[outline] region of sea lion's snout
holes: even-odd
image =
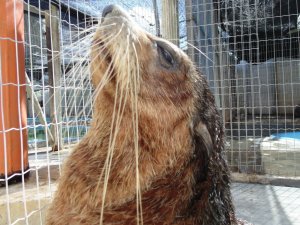
[[[117,6],[113,5],[110,5],[106,6],[103,10],[102,14],[102,18],[106,17],[106,15],[107,15],[113,11],[113,9]]]
[[[102,14],[101,23],[105,22],[103,21],[105,20],[109,18],[109,17],[115,19],[120,18],[118,19],[122,18],[126,20],[131,20],[128,18],[130,18],[126,11],[125,11],[120,7],[118,5],[110,4],[112,5],[108,5],[103,9]]]
[[[92,60],[91,67],[93,72],[92,77],[93,83],[95,87],[99,84],[103,77],[113,77],[112,81],[117,81],[122,87],[126,86],[130,79],[137,76],[141,71],[141,67],[144,63],[144,57],[139,57],[142,55],[146,55],[141,51],[150,52],[152,45],[152,41],[148,38],[147,33],[140,28],[126,11],[119,6],[111,4],[105,7],[102,12],[102,17],[93,38],[93,42],[97,48],[93,48],[91,55]],[[141,47],[143,44],[143,50]],[[126,71],[132,71],[129,73]]]

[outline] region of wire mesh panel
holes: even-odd
[[[207,77],[221,111],[226,133],[226,155],[234,181],[266,183],[299,187],[300,168],[299,167],[300,153],[299,74],[299,1],[295,0],[281,1],[239,0],[187,0],[186,6],[188,53]],[[297,199],[299,189],[288,190],[282,187],[234,183],[232,187],[233,196],[238,216],[256,224],[299,224],[299,219],[295,217],[300,211],[294,207],[300,203]]]
[[[44,224],[46,210],[55,190],[64,160],[68,157],[74,145],[78,143],[89,130],[93,113],[93,102],[94,90],[91,83],[89,66],[90,60],[89,55],[94,31],[104,7],[109,4],[120,4],[134,20],[149,32],[160,35],[160,28],[162,16],[162,1],[142,0],[127,1],[89,0],[9,0],[11,14],[5,14],[5,19],[12,18],[10,25],[14,28],[12,36],[8,36],[0,26],[0,107],[1,111],[0,126],[0,224]],[[273,184],[299,186],[300,168],[300,45],[299,41],[300,21],[300,3],[296,0],[279,1],[249,0],[178,0],[178,42],[207,78],[221,112],[226,132],[226,156],[235,180],[244,181],[267,182]],[[238,196],[235,200],[240,210],[238,215],[245,216],[258,223],[265,224],[271,219],[266,215],[262,220],[247,213],[243,199],[247,198],[247,203],[257,210],[262,210],[262,205],[251,202],[252,198],[258,201],[256,191],[266,195],[272,193],[271,209],[281,210],[276,204],[276,196],[283,200],[286,190],[291,190],[298,196],[298,189],[276,188],[265,186],[233,184],[233,193]],[[272,217],[272,224],[284,224],[284,217]],[[6,51],[14,58],[14,65],[4,60]],[[296,219],[296,204],[289,205],[295,212],[286,214]],[[7,41],[14,46],[13,51],[9,51]],[[22,27],[17,29],[18,25],[16,18],[20,18]],[[13,161],[20,166],[10,168]],[[8,70],[11,65],[18,70]],[[14,93],[13,97],[7,97],[10,92]],[[22,45],[24,54],[18,50]],[[286,198],[284,207],[289,207]],[[16,77],[14,81],[6,77]],[[250,178],[242,174],[251,174]],[[10,123],[6,122],[7,118],[11,119]]]
[[[18,111],[18,118],[23,117],[28,125],[10,127],[4,123],[6,114],[1,119],[1,132],[4,136],[2,141],[8,139],[8,133],[12,130],[20,131],[27,135],[19,149],[14,149],[15,154],[23,159],[20,169],[15,169],[12,174],[8,171],[10,160],[8,153],[11,146],[4,145],[1,154],[1,165],[6,170],[2,172],[1,166],[0,209],[0,224],[43,224],[45,219],[45,212],[55,190],[58,177],[61,171],[61,165],[74,145],[84,136],[89,129],[93,110],[93,88],[90,81],[89,60],[90,48],[94,31],[104,7],[109,4],[115,3],[120,5],[127,10],[129,15],[144,28],[150,32],[155,33],[154,9],[151,1],[98,1],[86,0],[82,1],[66,0],[55,1],[43,0],[12,0],[7,2],[10,6],[11,14],[4,19],[21,17],[20,24],[24,25],[23,33],[19,33],[22,38],[8,37],[1,30],[1,49],[4,41],[11,41],[12,46],[21,44],[24,52],[24,56],[16,57],[13,50],[11,54],[17,61],[25,62],[24,81],[11,84],[2,78],[6,75],[1,69],[1,97],[6,86],[26,87],[26,99],[22,104],[26,102],[23,114]],[[18,20],[11,24],[16,30],[18,26]],[[9,6],[4,4],[0,6],[4,9]],[[28,160],[23,153],[23,149],[28,155]],[[4,57],[6,53],[2,51],[0,57]],[[21,100],[17,100],[16,111]],[[16,120],[13,115],[11,120]],[[6,99],[0,101],[6,103]],[[18,68],[17,64],[13,66]]]
[[[286,1],[234,0],[222,0],[218,1],[202,0],[188,1],[187,11],[188,23],[188,41],[204,53],[195,52],[195,48],[190,47],[190,53],[194,53],[194,59],[197,64],[207,76],[214,91],[222,112],[227,136],[227,156],[231,169],[236,172],[276,175],[288,177],[299,177],[299,128],[299,116],[297,112],[299,107],[299,26],[299,3],[295,0]]]

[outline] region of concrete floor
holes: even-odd
[[[266,185],[255,184],[239,183],[232,183],[232,192],[235,205],[236,211],[238,217],[254,224],[255,225],[300,225],[300,188]]]
[[[44,152],[40,152],[37,154],[30,154],[30,162],[31,168],[38,168],[31,172],[29,179],[22,186],[22,183],[12,184],[7,187],[0,187],[0,225],[13,224],[26,224],[26,219],[29,225],[39,225],[44,223],[45,212],[55,190],[57,181],[61,167],[60,162],[67,157],[70,151],[63,151],[58,154],[57,152],[50,153]],[[242,219],[257,225],[300,225],[300,188],[244,183],[238,183],[234,182],[232,185],[232,193],[238,218]]]

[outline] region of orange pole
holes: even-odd
[[[25,171],[29,167],[28,160],[27,133],[26,127],[27,123],[26,100],[25,60],[24,47],[24,20],[23,1],[15,0],[0,0],[0,84],[0,177],[4,178],[6,172],[8,177],[9,176],[17,172]]]

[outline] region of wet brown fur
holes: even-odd
[[[144,224],[184,224],[188,225],[197,224],[215,225],[236,224],[230,191],[229,171],[223,157],[224,139],[223,126],[212,94],[205,79],[195,68],[193,64],[184,53],[172,45],[143,31],[137,30],[139,42],[134,42],[139,59],[140,73],[140,83],[138,95],[138,131],[140,186],[142,201],[142,218]],[[88,133],[73,151],[64,166],[56,194],[48,212],[47,225],[84,224],[100,224],[100,219],[103,188],[103,180],[98,184],[107,156],[114,103],[116,84],[118,79],[116,75],[95,98],[93,123]],[[115,145],[105,201],[103,224],[137,224],[136,183],[136,169],[133,132],[132,111],[129,98],[125,103],[125,108]],[[167,69],[160,66],[158,53],[153,45],[157,41],[162,41],[170,47],[176,49],[176,60],[178,64],[175,69]],[[104,73],[108,68],[109,60],[103,61],[103,57],[98,57],[91,66],[95,72],[92,77],[95,87],[99,84]],[[107,52],[117,51],[115,42],[109,46],[105,46]],[[96,43],[102,39],[102,33],[97,32],[94,39]],[[114,62],[113,74],[118,72],[118,62]],[[92,57],[97,58],[97,52],[92,52]],[[128,20],[121,10],[119,14]],[[116,105],[122,105],[121,99]]]

